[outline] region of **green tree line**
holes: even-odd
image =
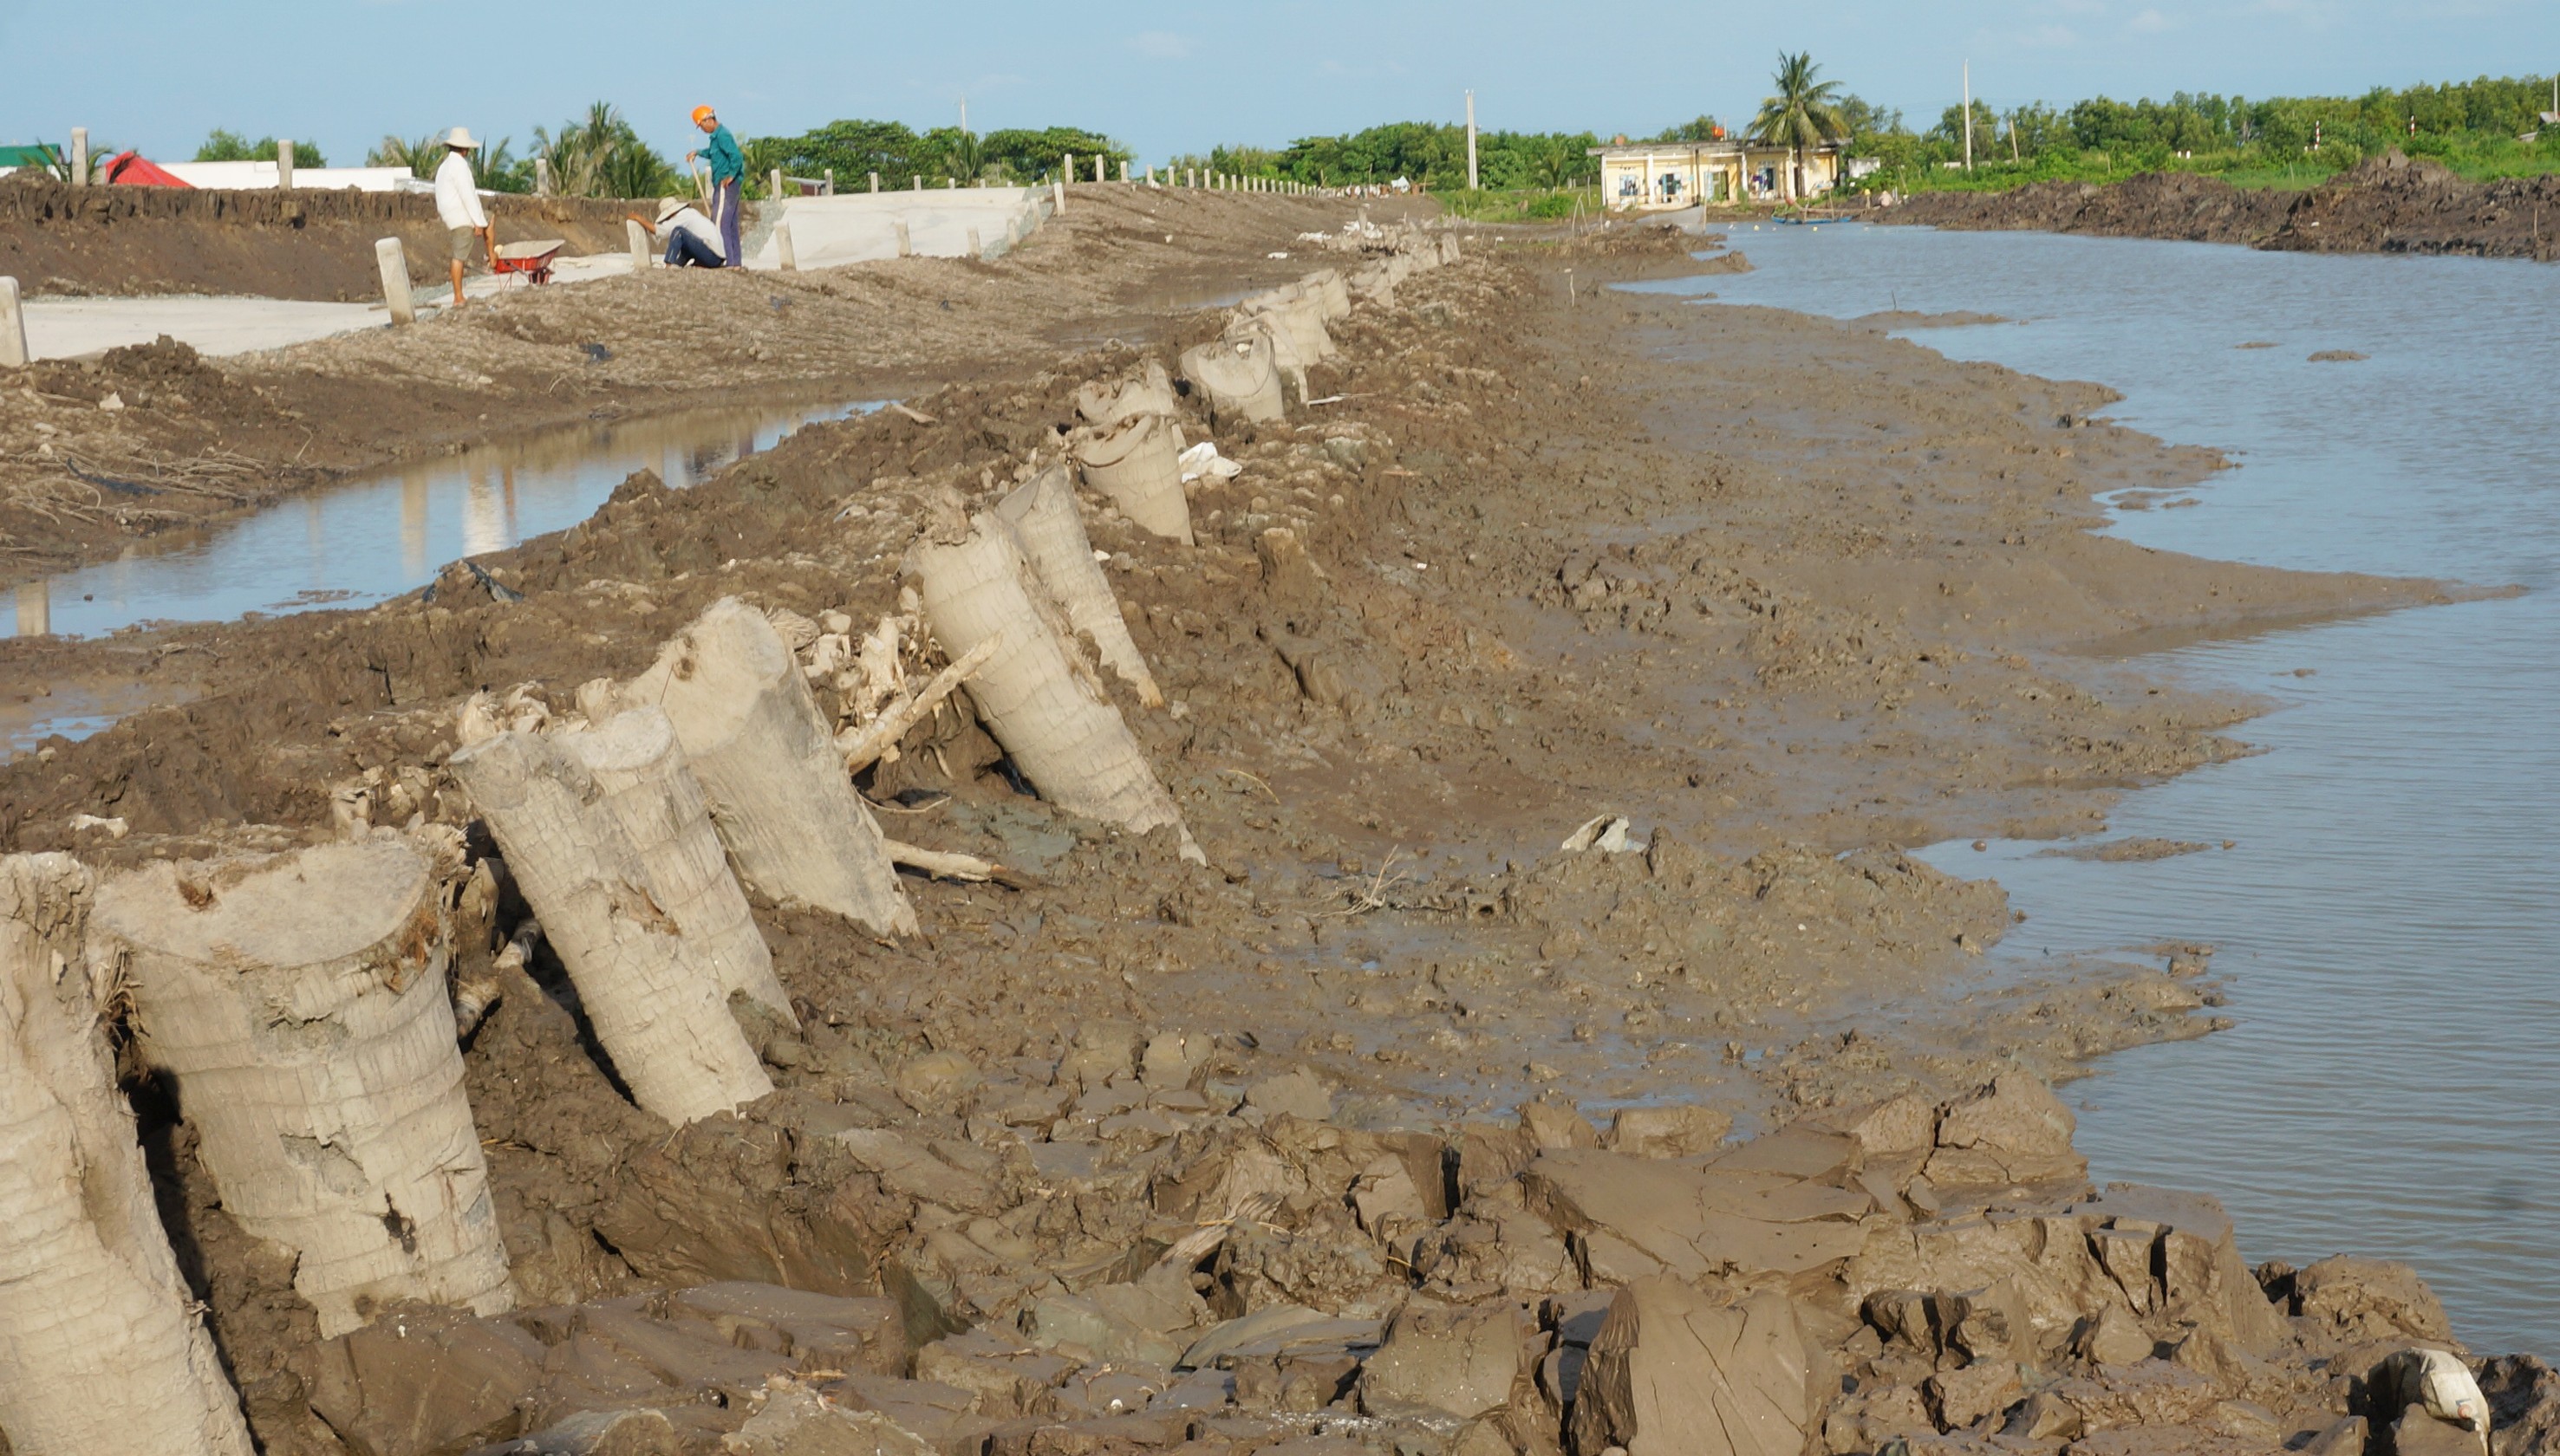
[[[234,131],[218,128],[211,132],[192,159],[196,162],[273,161],[277,159],[278,139],[270,134],[251,141]],[[328,165],[317,143],[306,140],[295,141],[295,165],[299,168],[321,168]]]
[[[1079,175],[1089,179],[1093,157],[1100,155],[1110,178],[1135,155],[1124,145],[1084,128],[1002,129],[979,134],[948,126],[918,132],[896,121],[839,120],[797,135],[738,136],[747,169],[743,191],[748,198],[764,198],[774,168],[791,177],[815,179],[833,171],[840,192],[867,188],[869,173],[879,172],[883,188],[906,189],[919,177],[929,186],[1034,184],[1054,177],[1064,157],[1074,156]],[[536,189],[540,162],[548,165],[556,195],[639,199],[693,191],[683,158],[664,155],[647,143],[616,106],[601,100],[557,127],[534,127],[532,148],[519,155],[511,137],[486,142],[473,161],[482,187],[498,192],[531,193]],[[367,165],[407,167],[418,178],[429,177],[445,155],[440,132],[412,139],[390,134],[368,153]]]
[[[1885,164],[1869,186],[1994,188],[2048,178],[2101,178],[2151,170],[2179,170],[2232,175],[2239,181],[2314,181],[2391,148],[2439,159],[2473,178],[2541,173],[2560,165],[2560,127],[2543,122],[2543,112],[2558,110],[2550,76],[2480,77],[2475,80],[2373,88],[2357,96],[2248,96],[2179,91],[2166,98],[2124,101],[2101,95],[2060,107],[2040,100],[2000,111],[1978,99],[1971,110],[1974,173],[1962,173],[1967,112],[1950,105],[1927,131],[1913,132],[1897,123],[1854,138],[1853,149]]]
[[[1304,137],[1278,149],[1232,144],[1173,159],[1175,169],[1195,168],[1226,175],[1291,181],[1318,186],[1385,184],[1400,178],[1436,192],[1463,189],[1467,181],[1465,127],[1450,123],[1411,121],[1385,124],[1343,135]],[[1587,153],[1600,144],[1595,134],[1481,131],[1477,140],[1480,183],[1486,190],[1550,189],[1578,186],[1597,175],[1597,161]]]

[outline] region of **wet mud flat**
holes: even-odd
[[[1940,875],[1897,848],[1966,834],[2054,835],[2097,827],[2120,792],[2229,755],[2251,706],[2139,679],[2082,652],[2128,636],[2438,601],[2437,584],[2207,563],[2091,535],[2098,492],[2186,484],[2219,462],[2093,420],[2107,397],[1793,314],[1585,293],[1569,308],[1563,280],[1685,268],[1686,239],[1625,233],[1480,247],[1355,310],[1286,421],[1181,420],[1243,469],[1198,483],[1185,546],[1084,499],[1084,527],[1166,705],[1114,699],[1204,855],[1061,813],[1033,795],[970,713],[933,714],[858,782],[896,839],[1004,864],[995,883],[903,877],[920,933],[881,938],[829,914],[759,902],[754,916],[798,1024],[741,1015],[776,1092],[677,1129],[633,1104],[556,957],[504,953],[527,909],[499,893],[456,925],[454,981],[497,988],[462,1055],[517,1309],[483,1318],[403,1306],[325,1340],[286,1250],[244,1235],[198,1161],[186,1108],[141,1091],[163,1215],[267,1450],[1644,1450],[1721,1424],[1730,1450],[2438,1450],[2479,1438],[2404,1404],[2387,1358],[2454,1333],[2407,1270],[2350,1259],[2246,1268],[2209,1198],[2090,1187],[2049,1082],[2109,1048],[2208,1031],[2215,990],[2202,946],[2021,982],[1978,969],[2014,919],[1998,885]],[[69,849],[103,868],[445,824],[493,860],[449,766],[472,693],[564,717],[593,677],[628,677],[722,597],[836,636],[900,614],[901,563],[924,523],[1054,461],[1077,392],[1217,334],[1203,316],[1154,342],[1059,357],[910,397],[911,411],[818,425],[685,493],[638,474],[590,521],[446,573],[429,601],[0,653],[10,670],[185,672],[193,698],[0,766],[0,830],[14,850]],[[2480,1366],[2509,1452],[2536,1449],[2551,1418],[2548,1369],[2520,1358]],[[1749,1430],[1673,1394],[1722,1381],[1750,1403]]]

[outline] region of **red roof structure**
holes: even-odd
[[[110,184],[119,185],[186,188],[192,186],[133,151],[129,150],[110,158],[104,165],[105,178]]]

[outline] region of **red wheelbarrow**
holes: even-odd
[[[554,239],[516,242],[497,246],[494,272],[498,274],[522,274],[532,286],[551,282],[554,259],[564,245],[564,240]]]

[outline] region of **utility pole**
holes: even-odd
[[[965,135],[968,131],[967,102],[964,93],[959,100],[959,130]]]
[[[1969,173],[1973,171],[1973,134],[1970,83],[1970,64],[1968,60],[1964,65],[1963,98],[1963,116],[1964,160],[1965,170]]]
[[[1472,88],[1466,92],[1466,112],[1468,187],[1471,192],[1479,189],[1478,151],[1477,130]]]

